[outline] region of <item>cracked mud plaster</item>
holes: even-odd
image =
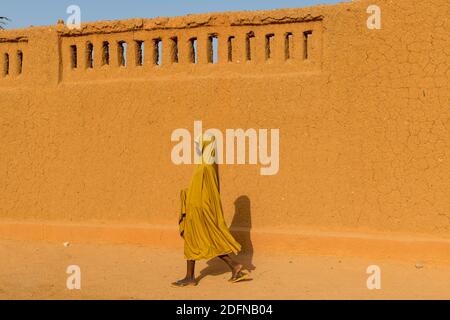
[[[171,164],[171,132],[178,128],[189,128],[195,120],[202,120],[207,128],[280,128],[280,173],[272,177],[260,177],[257,166],[225,166],[221,168],[222,197],[228,222],[235,213],[234,201],[244,195],[250,199],[252,227],[312,227],[321,229],[421,233],[447,237],[450,230],[450,69],[450,3],[446,0],[378,0],[277,11],[195,15],[173,18],[141,19],[86,24],[78,31],[70,31],[61,25],[0,32],[0,55],[10,54],[11,75],[0,78],[0,219],[52,221],[115,221],[123,223],[172,223],[177,219],[179,190],[188,184],[193,168]],[[152,47],[145,47],[144,66],[136,66],[133,45],[136,39],[150,46],[154,38],[161,38],[165,46],[173,36],[178,36],[179,62],[171,65],[168,47],[163,47],[162,66],[153,66]],[[382,9],[382,30],[368,30],[366,7],[375,3]],[[219,63],[213,66],[207,59],[207,39],[211,33],[219,38]],[[117,66],[115,42],[128,41],[127,68]],[[303,32],[313,29],[312,56],[307,62],[303,58]],[[188,40],[194,37],[198,40],[198,65],[188,62]],[[255,35],[253,61],[245,61],[245,37],[250,31]],[[292,31],[294,40],[292,59],[285,61],[284,34]],[[86,68],[84,45],[88,40],[94,44],[94,68]],[[103,41],[111,43],[111,65],[101,66]],[[265,61],[265,37],[274,33],[273,59]],[[71,71],[69,51],[71,45],[78,45],[78,69]],[[23,74],[15,75],[16,51],[23,50]],[[234,36],[233,63],[228,62],[227,40]]]

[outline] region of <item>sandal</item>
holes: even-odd
[[[248,280],[249,274],[241,271],[239,271],[227,281],[231,282],[229,283],[233,283],[242,282],[240,281]]]
[[[182,280],[180,280],[173,283],[171,283],[171,287],[178,288],[189,287],[193,286],[191,287],[197,286],[197,282],[195,281],[191,282],[187,282]]]

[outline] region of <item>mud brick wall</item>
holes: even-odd
[[[140,19],[83,24],[81,30],[70,30],[63,25],[0,31],[0,219],[25,221],[102,222],[166,224],[176,223],[179,207],[179,190],[188,184],[193,166],[174,166],[171,161],[171,132],[179,127],[193,130],[194,120],[202,120],[205,128],[280,129],[280,172],[274,176],[260,176],[258,166],[221,166],[222,199],[228,222],[239,207],[234,201],[245,195],[250,201],[252,227],[264,228],[281,227],[308,227],[320,229],[419,233],[448,236],[450,229],[450,5],[448,0],[373,0],[287,10],[196,15],[172,18]],[[366,7],[377,4],[382,10],[382,30],[368,30]],[[213,41],[218,41],[218,53],[214,53]]]

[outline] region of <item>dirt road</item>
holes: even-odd
[[[200,281],[198,287],[179,289],[169,287],[171,282],[184,276],[184,263],[181,251],[146,247],[130,246],[59,244],[50,244],[38,242],[0,241],[0,299],[7,299],[324,299],[384,299],[405,298],[412,299],[429,298],[450,299],[450,266],[435,266],[419,263],[372,261],[355,258],[297,256],[278,253],[267,255],[242,256],[237,258],[252,270],[252,281],[232,285],[226,282],[230,275],[221,261],[214,260],[199,263],[196,271]],[[368,290],[366,283],[368,276],[365,271],[369,265],[378,265],[381,269],[381,290]],[[81,269],[81,290],[68,290],[66,284],[68,276],[66,272],[68,265],[78,265]]]

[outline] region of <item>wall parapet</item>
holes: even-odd
[[[84,35],[104,33],[115,33],[137,31],[152,31],[172,29],[190,29],[202,27],[246,26],[259,26],[271,24],[304,23],[309,22],[321,21],[325,18],[323,14],[302,13],[302,9],[292,9],[290,10],[254,11],[249,12],[227,13],[205,14],[189,15],[178,17],[161,17],[149,19],[145,18],[111,21],[100,21],[93,23],[82,24],[80,29],[59,28],[58,32],[63,36],[69,36]]]
[[[54,83],[109,79],[143,78],[154,75],[185,73],[192,75],[206,75],[215,71],[228,71],[240,73],[257,73],[263,71],[267,73],[320,71],[322,54],[322,22],[324,18],[323,14],[306,12],[304,8],[287,10],[261,11],[238,13],[207,14],[168,18],[117,20],[83,24],[80,29],[70,29],[63,24],[49,27],[41,27],[0,32],[0,54],[2,59],[0,81],[0,88],[25,84],[28,71],[33,70],[33,84],[50,82]],[[45,50],[41,45],[50,46],[46,50],[50,54],[39,59],[28,59],[28,51],[34,55]],[[47,75],[43,82],[39,80],[40,75]],[[24,48],[30,42],[31,50]],[[15,73],[11,74],[11,68],[16,69]],[[17,82],[19,74],[22,81]]]
[[[6,38],[0,37],[0,46],[1,72],[0,77],[4,79],[2,80],[15,82],[22,77],[23,71],[23,63],[24,53],[28,45],[28,37],[24,36],[16,36],[14,37]]]

